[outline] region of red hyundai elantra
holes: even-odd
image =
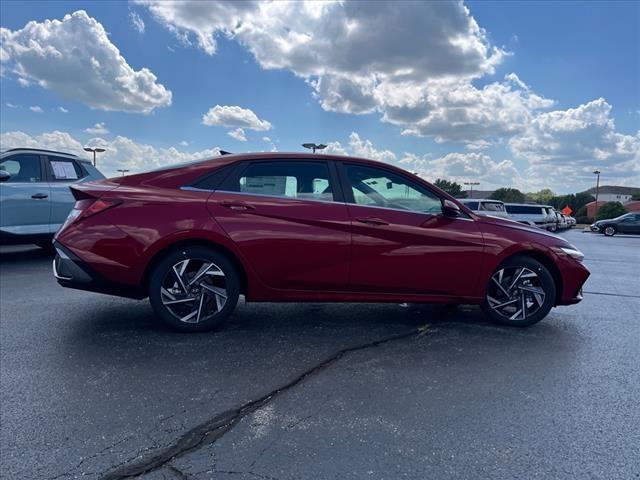
[[[77,203],[55,239],[54,275],[62,286],[137,298],[148,296],[157,315],[170,326],[183,331],[206,331],[231,315],[241,293],[247,301],[420,302],[481,305],[488,318],[503,324],[525,326],[541,321],[554,306],[574,304],[581,300],[581,288],[589,275],[578,250],[558,236],[508,220],[476,215],[449,195],[413,174],[383,163],[357,158],[295,153],[268,153],[225,156],[142,174],[71,186]]]

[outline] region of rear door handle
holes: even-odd
[[[36,199],[44,199],[48,197],[49,196],[47,194],[39,193],[33,195],[32,194],[31,198]]]
[[[356,218],[356,221],[364,224],[381,226],[384,225],[389,225],[389,223],[381,219],[372,217],[368,217],[364,218]]]
[[[220,205],[226,208],[239,211],[255,210],[255,207],[251,205],[241,202],[221,202]]]

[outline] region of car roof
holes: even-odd
[[[47,154],[53,154],[72,158],[76,160],[80,161],[84,163],[91,163],[88,159],[82,158],[76,155],[71,153],[52,150],[23,147],[18,147],[1,151],[0,155],[4,156],[5,154],[21,152],[25,152]]]

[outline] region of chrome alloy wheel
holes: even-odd
[[[185,259],[175,264],[168,270],[162,283],[160,295],[162,303],[172,315],[182,322],[189,323],[198,323],[209,319],[222,310],[227,300],[227,293],[225,275],[221,268],[209,261],[198,259]]]
[[[541,279],[534,271],[524,267],[507,267],[499,270],[492,276],[487,295],[488,306],[499,315],[510,320],[525,320],[536,313],[543,306],[546,296]]]

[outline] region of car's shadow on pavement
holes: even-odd
[[[51,250],[44,249],[34,245],[4,245],[0,247],[0,266],[10,266],[33,262],[41,262],[44,260],[53,259],[55,253]]]

